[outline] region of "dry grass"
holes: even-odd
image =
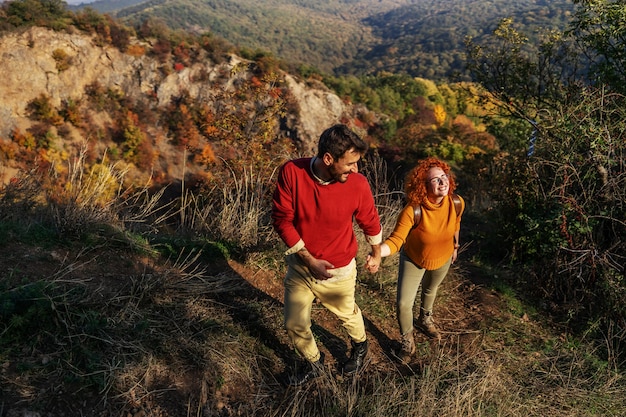
[[[376,361],[356,380],[341,377],[332,361],[328,364],[327,375],[302,388],[287,388],[282,384],[284,373],[291,369],[293,356],[282,327],[282,310],[276,295],[252,286],[272,283],[256,273],[283,276],[276,248],[255,254],[250,263],[235,270],[224,252],[209,250],[207,238],[179,242],[181,235],[159,236],[158,246],[149,241],[172,219],[185,217],[175,210],[187,210],[189,224],[223,231],[242,248],[265,236],[267,186],[249,172],[227,190],[214,190],[223,200],[212,213],[208,204],[199,211],[190,195],[163,210],[146,193],[124,199],[117,191],[111,199],[74,190],[67,213],[86,228],[112,220],[128,239],[113,242],[108,234],[91,244],[78,240],[76,245],[46,250],[5,234],[2,264],[0,350],[2,396],[0,407],[6,415],[41,411],[52,417],[63,415],[240,416],[482,416],[568,416],[620,416],[626,408],[626,385],[611,345],[551,328],[546,316],[523,318],[506,303],[487,304],[477,296],[502,297],[467,280],[469,271],[456,267],[442,289],[438,319],[444,325],[446,337],[441,344],[419,341],[417,361],[408,368],[394,361],[380,337],[371,337]],[[364,281],[358,292],[366,315],[383,334],[395,328],[393,312],[395,266],[385,265],[385,273]],[[30,212],[18,208],[38,201],[36,193],[20,195],[18,188],[3,189],[2,224],[33,221]],[[390,230],[402,203],[383,187],[375,190],[385,229]],[[98,214],[84,204],[89,201],[105,201]],[[382,177],[372,184],[386,184],[381,165],[373,165]],[[78,177],[72,183],[84,187],[91,183]],[[35,190],[36,182],[30,182],[23,190]],[[319,335],[323,350],[328,339]]]
[[[209,184],[209,188],[198,194],[184,192],[179,202],[178,216],[180,220],[180,225],[186,229],[227,242],[234,242],[237,246],[249,250],[263,246],[267,246],[268,241],[277,243],[270,221],[271,199],[274,172],[269,178],[251,169],[245,169],[241,172],[237,172],[230,167],[229,172],[230,176],[225,179]]]
[[[325,415],[330,416],[375,416],[390,415],[424,417],[444,416],[448,417],[469,416],[619,416],[624,404],[623,394],[618,393],[624,384],[605,374],[604,384],[590,389],[581,388],[579,377],[571,374],[559,373],[558,377],[566,377],[572,383],[575,378],[577,383],[567,384],[518,377],[516,368],[523,364],[513,365],[506,357],[511,351],[491,350],[480,342],[470,351],[456,352],[452,346],[443,346],[428,358],[428,363],[420,373],[404,377],[392,374],[371,373],[356,383],[339,384],[331,378],[325,378],[294,393],[289,393],[289,400],[278,409],[266,415],[277,416],[285,415],[300,416]],[[551,357],[534,362],[542,369],[554,369],[555,361]]]

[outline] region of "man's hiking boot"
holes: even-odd
[[[402,363],[407,364],[410,362],[412,356],[415,352],[416,348],[414,340],[413,329],[405,335],[402,335],[401,344],[401,350],[399,355],[399,359],[400,359]]]
[[[360,343],[356,343],[352,340],[352,348],[351,355],[349,359],[345,364],[343,368],[343,373],[346,375],[352,375],[358,372],[362,369],[365,364],[365,360],[368,352],[368,341],[366,340]]]
[[[433,321],[432,315],[432,311],[426,311],[422,309],[418,318],[416,322],[416,327],[429,338],[439,340],[441,336],[438,330]]]
[[[296,372],[295,374],[289,375],[288,380],[288,386],[301,386],[307,383],[312,380],[317,378],[323,375],[324,371],[324,354],[320,352],[320,359],[315,362],[310,362],[306,361]]]

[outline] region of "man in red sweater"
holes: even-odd
[[[357,240],[353,230],[353,218],[363,231],[372,249],[372,256],[368,261],[368,266],[380,264],[380,245],[382,241],[382,231],[379,217],[369,183],[363,175],[358,173],[358,162],[367,149],[367,144],[345,125],[338,124],[324,131],[319,140],[317,157],[291,160],[281,167],[273,200],[272,220],[275,229],[288,248],[285,254],[288,267],[284,282],[285,288],[284,304],[285,328],[296,350],[308,362],[304,370],[291,376],[289,385],[300,385],[322,374],[323,369],[323,357],[318,348],[311,330],[311,308],[315,297],[339,318],[351,339],[352,351],[349,360],[344,364],[343,372],[348,375],[357,373],[363,366],[368,348],[362,313],[355,301]]]

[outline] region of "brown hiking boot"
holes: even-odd
[[[402,335],[401,342],[401,350],[399,355],[399,359],[405,364],[409,363],[413,354],[415,353],[416,349],[414,340],[413,329],[405,335]]]
[[[439,332],[437,328],[434,323],[432,316],[432,312],[430,311],[421,310],[418,318],[416,323],[416,327],[429,338],[439,340],[441,337]]]

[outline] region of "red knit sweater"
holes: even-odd
[[[357,242],[353,227],[353,218],[363,231],[371,244],[380,244],[382,234],[380,221],[369,184],[366,178],[360,174],[351,174],[345,183],[335,182],[325,185],[320,184],[313,178],[310,168],[311,158],[301,158],[286,163],[280,170],[276,189],[274,193],[272,214],[273,226],[281,238],[289,248],[303,244],[315,258],[326,260],[338,268],[348,265],[357,253]]]

